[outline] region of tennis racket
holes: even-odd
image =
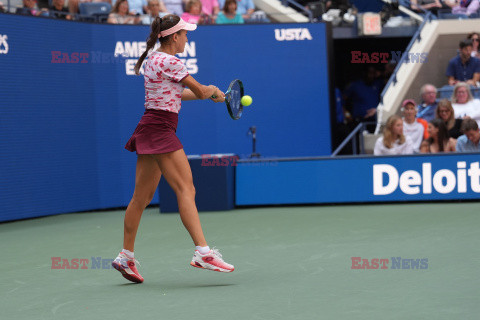
[[[225,101],[229,115],[233,120],[237,120],[241,118],[243,110],[243,107],[241,103],[241,99],[244,94],[244,89],[242,81],[238,79],[234,79],[230,84],[225,94]],[[212,98],[216,98],[216,96],[212,96]]]

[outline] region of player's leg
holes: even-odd
[[[155,159],[152,155],[138,155],[136,168],[135,189],[131,200],[126,210],[124,224],[124,244],[123,248],[133,252],[135,239],[142,214],[147,205],[151,202],[158,185],[161,176],[161,172]]]
[[[142,214],[146,206],[151,202],[161,176],[161,172],[154,157],[150,155],[139,155],[137,159],[135,188],[134,193],[125,213],[124,226],[124,248],[112,263],[112,266],[117,270],[122,273],[123,277],[130,281],[140,283],[144,281],[143,277],[139,273],[136,267],[136,262],[133,253],[135,239]]]
[[[192,174],[188,160],[183,149],[181,149],[176,151],[164,154],[154,155],[163,174],[165,178],[177,196],[178,207],[182,222],[189,233],[193,241],[196,246],[208,246],[204,236],[199,217],[195,202],[195,187],[194,189]]]
[[[191,266],[222,272],[233,272],[234,266],[223,261],[222,256],[216,249],[210,250],[204,236],[195,202],[195,189],[193,183],[192,173],[186,156],[183,149],[173,152],[155,156],[158,162],[160,168],[165,178],[176,194],[181,218],[183,223],[196,246],[204,248],[199,248],[195,252],[191,262]],[[205,250],[204,253],[199,251]]]

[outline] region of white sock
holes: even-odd
[[[130,250],[122,249],[122,252],[128,257],[126,258],[133,259],[134,259],[134,252],[128,251]]]
[[[200,253],[201,254],[203,255],[208,253],[209,251],[210,253],[210,247],[208,246],[204,247],[198,246],[196,246],[196,251],[197,249]]]

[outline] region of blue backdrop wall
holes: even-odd
[[[143,77],[132,75],[134,64],[144,49],[149,30],[147,26],[118,26],[80,23],[2,14],[0,18],[0,183],[0,221],[84,210],[124,206],[128,204],[134,185],[135,156],[122,148],[143,113],[144,94]],[[203,84],[213,83],[226,89],[232,78],[243,79],[247,94],[252,95],[255,103],[245,111],[242,120],[234,121],[229,118],[224,105],[203,101],[185,103],[181,111],[178,133],[188,154],[221,153],[250,154],[252,141],[246,134],[249,127],[255,125],[258,133],[257,149],[262,155],[279,157],[328,155],[331,150],[327,56],[327,32],[325,24],[291,25],[207,26],[189,34],[189,43],[185,53],[181,55],[192,75]]]

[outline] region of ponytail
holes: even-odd
[[[134,70],[136,75],[139,75],[140,69],[144,61],[147,56],[149,51],[154,48],[155,44],[159,41],[163,43],[167,42],[171,35],[165,37],[161,37],[162,30],[166,30],[174,26],[180,21],[180,17],[170,14],[161,18],[157,16],[154,20],[151,26],[151,32],[147,40],[147,46],[145,52],[141,55],[136,64]]]
[[[159,38],[161,31],[162,18],[158,17],[156,17],[151,26],[151,32],[148,39],[147,40],[147,45],[146,49],[142,55],[141,55],[136,64],[134,70],[136,75],[139,75],[140,67],[142,66],[143,62],[147,56],[149,51],[154,47],[156,43]]]

